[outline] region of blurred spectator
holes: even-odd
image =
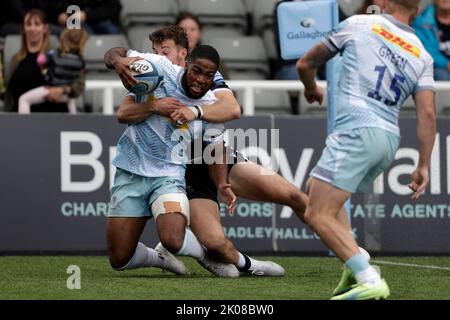
[[[50,4],[50,0],[2,0],[0,3],[0,36],[5,37],[10,34],[20,34],[22,27],[23,18],[28,11],[32,9],[38,9],[44,12],[48,12],[51,11]],[[59,35],[62,31],[62,28],[61,28],[55,24],[50,23],[49,25],[51,34]]]
[[[189,12],[184,11],[180,13],[176,19],[175,24],[184,29],[184,30],[187,35],[189,44],[189,54],[196,47],[201,44],[202,34],[203,27],[200,21],[196,16]],[[229,79],[228,74],[226,67],[222,61],[221,62],[219,67],[219,71],[224,79]]]
[[[431,54],[434,60],[435,72],[435,79],[439,81],[450,81],[450,0],[435,0],[435,3],[426,8],[416,19],[413,24],[415,30],[417,35],[423,43],[428,52]]]
[[[76,104],[74,98],[80,95],[84,87],[84,61],[82,57],[83,52],[88,39],[87,31],[83,29],[65,29],[61,35],[60,40],[60,46],[57,50],[53,50],[46,54],[40,53],[37,61],[39,66],[45,75],[45,79],[46,85],[35,88],[21,95],[19,99],[18,110],[20,114],[29,114],[31,105],[41,104],[49,99],[51,99],[58,103],[67,103],[68,113],[76,114]],[[55,92],[53,96],[49,94],[52,86],[60,89],[59,93]],[[71,89],[76,87],[76,91]]]
[[[119,19],[122,6],[120,0],[64,0],[60,1],[51,1],[51,12],[58,12],[52,15],[53,18],[55,23],[62,27],[66,27],[66,21],[68,17],[67,8],[72,5],[76,5],[80,8],[79,17],[82,24],[81,26],[87,30],[91,34],[117,34],[120,32],[119,27]]]
[[[18,101],[20,96],[27,91],[45,84],[45,79],[37,63],[37,58],[39,54],[48,52],[49,48],[49,37],[48,26],[45,14],[41,11],[37,9],[31,9],[24,17],[23,22],[21,48],[12,59],[10,65],[5,67],[10,67],[9,78],[5,79],[6,87],[4,107],[6,111],[18,112]],[[53,103],[47,102],[38,106],[33,106],[32,111],[50,112],[53,111],[67,111],[67,104],[60,105]],[[50,98],[57,96],[60,91],[58,87],[49,87],[49,94]]]
[[[189,44],[189,54],[196,47],[201,44],[202,31],[203,27],[201,23],[198,18],[194,15],[188,12],[181,12],[174,23],[183,29],[187,35]]]

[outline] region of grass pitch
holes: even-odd
[[[269,259],[282,265],[286,271],[286,277],[276,278],[245,276],[235,279],[222,279],[212,276],[192,259],[182,258],[193,275],[180,277],[157,269],[150,268],[120,272],[111,270],[106,257],[92,256],[35,256],[31,257],[3,256],[0,259],[0,299],[106,299],[187,300],[191,299],[200,300],[275,300],[279,299],[312,300],[330,299],[332,291],[339,281],[341,265],[336,258],[319,257],[315,258],[287,257],[258,257],[262,259]],[[387,281],[391,291],[390,299],[396,300],[405,299],[420,299],[435,300],[450,299],[450,257],[383,257],[372,260],[399,263],[408,265],[379,264],[383,276]],[[67,289],[67,280],[70,275],[66,272],[69,265],[78,265],[81,271],[81,290],[71,290]]]

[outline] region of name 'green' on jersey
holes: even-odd
[[[214,125],[215,132],[222,131],[213,137],[202,134],[213,125],[203,121],[197,120],[181,126],[176,125],[171,119],[158,114],[154,114],[141,123],[129,125],[117,142],[116,154],[111,163],[117,167],[135,174],[147,177],[184,176],[187,159],[186,150],[190,142],[188,139],[195,139],[203,135],[206,143],[220,143],[223,138],[223,125]],[[187,97],[181,85],[181,79],[184,69],[171,63],[166,57],[154,54],[137,52],[130,50],[126,56],[140,56],[152,62],[164,78],[162,85],[150,95],[137,96],[131,93],[129,95],[134,96],[137,102],[142,102],[167,97],[174,97],[187,106],[199,105],[206,105],[214,103],[217,99],[210,90],[201,99],[192,99]]]
[[[335,132],[364,127],[375,127],[399,134],[398,121],[400,109],[408,97],[424,90],[434,90],[433,67],[433,59],[425,49],[412,28],[400,22],[390,15],[357,15],[349,18],[340,24],[338,29],[321,41],[333,52],[342,52],[342,69],[339,80],[338,104],[336,109]]]

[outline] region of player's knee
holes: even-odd
[[[108,254],[109,262],[110,264],[113,269],[118,270],[124,267],[131,259],[134,253],[135,252],[130,252],[125,250],[115,249],[108,249]]]
[[[202,244],[207,248],[208,252],[213,252],[220,255],[222,252],[226,250],[226,246],[227,242],[225,236],[223,235],[216,235],[208,237]]]
[[[184,233],[178,232],[166,232],[165,234],[161,234],[160,236],[160,240],[162,244],[167,250],[173,254],[177,253],[182,249],[184,241]]]

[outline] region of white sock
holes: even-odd
[[[139,242],[136,248],[134,255],[126,265],[120,268],[115,269],[118,270],[127,270],[140,268],[145,267],[164,267],[164,259],[161,258],[157,251],[151,248],[146,247],[143,243]]]
[[[196,237],[189,228],[186,228],[184,241],[182,247],[179,252],[175,253],[178,255],[187,256],[189,256],[201,261],[205,258],[206,254],[205,250]]]
[[[358,248],[360,252],[367,260],[368,261],[370,261],[370,257],[371,258],[369,253],[363,248],[362,247],[358,247]]]
[[[241,252],[238,251],[239,260],[237,266],[239,268],[243,268],[246,264],[246,260],[244,256]]]
[[[378,272],[371,266],[365,270],[360,272],[354,276],[359,284],[366,283],[364,284],[369,284],[377,286],[381,284],[381,278]]]

